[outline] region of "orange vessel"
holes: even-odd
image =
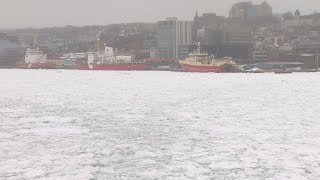
[[[187,58],[183,61],[179,61],[180,64],[185,72],[207,72],[220,73],[224,72],[224,65],[228,64],[229,65],[236,65],[231,57],[226,57],[222,59],[215,59],[214,56],[210,56],[206,53],[202,53],[200,50],[200,44],[198,44],[198,49],[192,53],[189,54]]]

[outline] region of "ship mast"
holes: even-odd
[[[97,38],[97,51],[100,55],[101,53],[100,42],[100,38]]]
[[[101,45],[101,41],[100,43],[101,37],[101,32],[99,32],[99,34],[98,32],[96,36],[97,40],[97,51],[100,55],[101,53],[101,49],[102,51]]]
[[[202,43],[198,42],[197,52],[200,53],[201,53],[201,44]]]
[[[36,48],[38,45],[38,34],[33,34],[32,43],[32,48]]]

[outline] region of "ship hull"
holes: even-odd
[[[77,64],[77,69],[82,70],[93,70],[110,71],[142,71],[146,70],[147,67],[146,64],[130,63],[131,64],[127,63],[129,64],[97,64],[93,65],[83,64]]]
[[[20,64],[16,64],[16,68],[19,69],[55,69],[58,67],[54,64],[50,63],[29,63],[31,64],[23,63],[18,63]]]
[[[183,69],[184,72],[194,72],[211,73],[222,73],[224,72],[222,67],[218,66],[205,66],[197,65],[185,64],[181,63],[181,65]]]

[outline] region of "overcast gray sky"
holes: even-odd
[[[135,22],[155,22],[169,16],[175,16],[180,19],[191,20],[197,8],[200,13],[207,12],[215,12],[220,15],[227,15],[227,14],[233,3],[241,1],[239,0],[0,0],[0,29],[5,28],[43,27],[73,25],[77,26],[88,25],[104,25],[112,23]],[[302,13],[311,13],[320,9],[320,0],[267,0],[273,7],[275,12],[293,11],[296,9],[300,9]],[[260,3],[264,0],[253,0],[254,3]]]

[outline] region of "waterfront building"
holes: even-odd
[[[158,22],[158,57],[162,59],[168,59],[172,58],[179,59],[185,58],[189,53],[189,47],[192,43],[192,22],[190,21],[180,21],[176,18],[168,18],[164,21],[162,21]]]
[[[252,45],[253,39],[252,29],[246,24],[243,22],[235,20],[230,22],[226,31],[227,35],[226,36],[226,42],[229,44],[239,44]]]
[[[268,52],[263,50],[257,50],[253,51],[253,59],[255,63],[263,63],[268,61]]]
[[[301,37],[297,40],[296,40],[294,44],[294,48],[295,52],[300,53],[320,53],[320,36],[304,36],[302,37]]]

